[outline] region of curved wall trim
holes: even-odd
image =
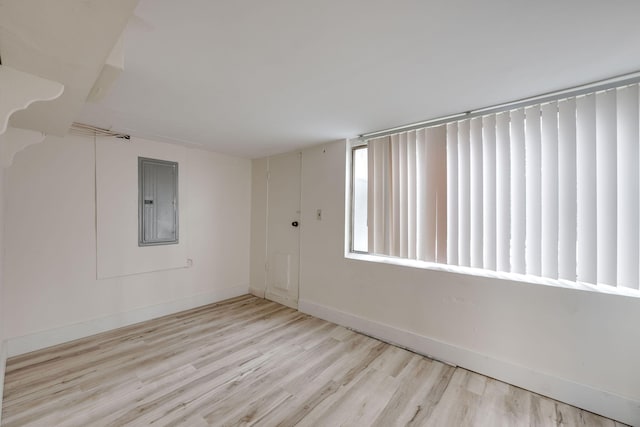
[[[10,116],[17,111],[25,109],[34,102],[39,101],[46,101],[53,100],[61,96],[64,90],[64,86],[60,83],[42,78],[23,72],[14,69],[4,65],[0,65],[0,135],[4,134],[7,129]]]
[[[46,135],[41,132],[17,128],[8,127],[4,133],[0,135],[0,165],[4,168],[10,167],[16,154],[31,145],[39,143],[43,141]]]

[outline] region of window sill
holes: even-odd
[[[353,252],[347,252],[344,258],[355,260],[430,270],[435,271],[447,272],[481,277],[514,281],[531,284],[536,284],[577,290],[581,290],[601,293],[624,296],[640,298],[640,291],[633,289],[621,287],[621,288],[605,285],[596,285],[580,282],[573,282],[566,280],[558,280],[523,274],[504,272],[499,272],[483,269],[469,267],[455,266],[430,262],[398,258],[394,257]]]

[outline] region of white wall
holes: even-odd
[[[189,232],[187,256],[194,261],[192,268],[179,268],[100,280],[96,279],[96,258],[95,163],[93,138],[70,136],[64,138],[48,137],[43,143],[28,148],[17,155],[12,166],[7,170],[6,197],[6,253],[5,288],[3,306],[6,336],[10,355],[15,354],[175,311],[246,293],[249,287],[249,240],[251,189],[251,164],[249,160],[221,155],[201,150],[178,147],[183,153],[184,163],[179,164],[186,174],[186,194],[182,194],[189,203],[181,208],[180,215],[186,219]],[[123,175],[131,175],[127,168],[138,167],[135,162],[121,164]],[[152,143],[132,139],[129,147],[146,146]],[[136,179],[128,185],[137,189],[137,174]],[[137,216],[137,207],[132,214]]]
[[[252,162],[252,200],[251,223],[251,243],[250,272],[251,292],[260,297],[264,298],[266,282],[266,271],[265,267],[266,259],[266,233],[267,201],[268,187],[267,182],[268,164],[267,159],[257,159]]]
[[[178,244],[139,247],[138,221],[139,187],[130,183],[138,183],[138,158],[142,157],[170,161],[178,163],[178,206],[180,212],[191,212],[187,178],[189,171],[188,150],[181,146],[154,142],[136,138],[132,144],[116,138],[102,138],[96,141],[96,203],[97,215],[96,219],[97,247],[97,277],[101,279],[148,272],[178,268],[187,266],[189,238],[189,219],[187,215],[178,215]]]
[[[3,307],[4,299],[4,216],[5,207],[4,200],[5,193],[4,189],[5,185],[5,169],[0,166],[0,424],[2,420],[1,408],[2,406],[4,380],[7,352],[6,353],[5,328],[5,315]]]
[[[416,350],[573,404],[634,424],[640,423],[640,299],[510,281],[346,259],[344,255],[345,199],[345,141],[310,148],[303,152],[301,233],[300,309],[304,311],[359,329]],[[322,221],[317,221],[314,216],[318,207],[324,211]],[[259,288],[260,284],[252,282],[252,287]],[[259,162],[254,160],[254,171]]]

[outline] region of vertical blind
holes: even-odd
[[[640,262],[640,116],[638,83],[608,90],[395,134],[368,140],[368,240],[370,253],[439,263],[588,283],[639,289]]]

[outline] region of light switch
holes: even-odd
[[[320,221],[321,219],[322,221],[322,211],[321,209],[317,209],[316,215],[316,219]]]

